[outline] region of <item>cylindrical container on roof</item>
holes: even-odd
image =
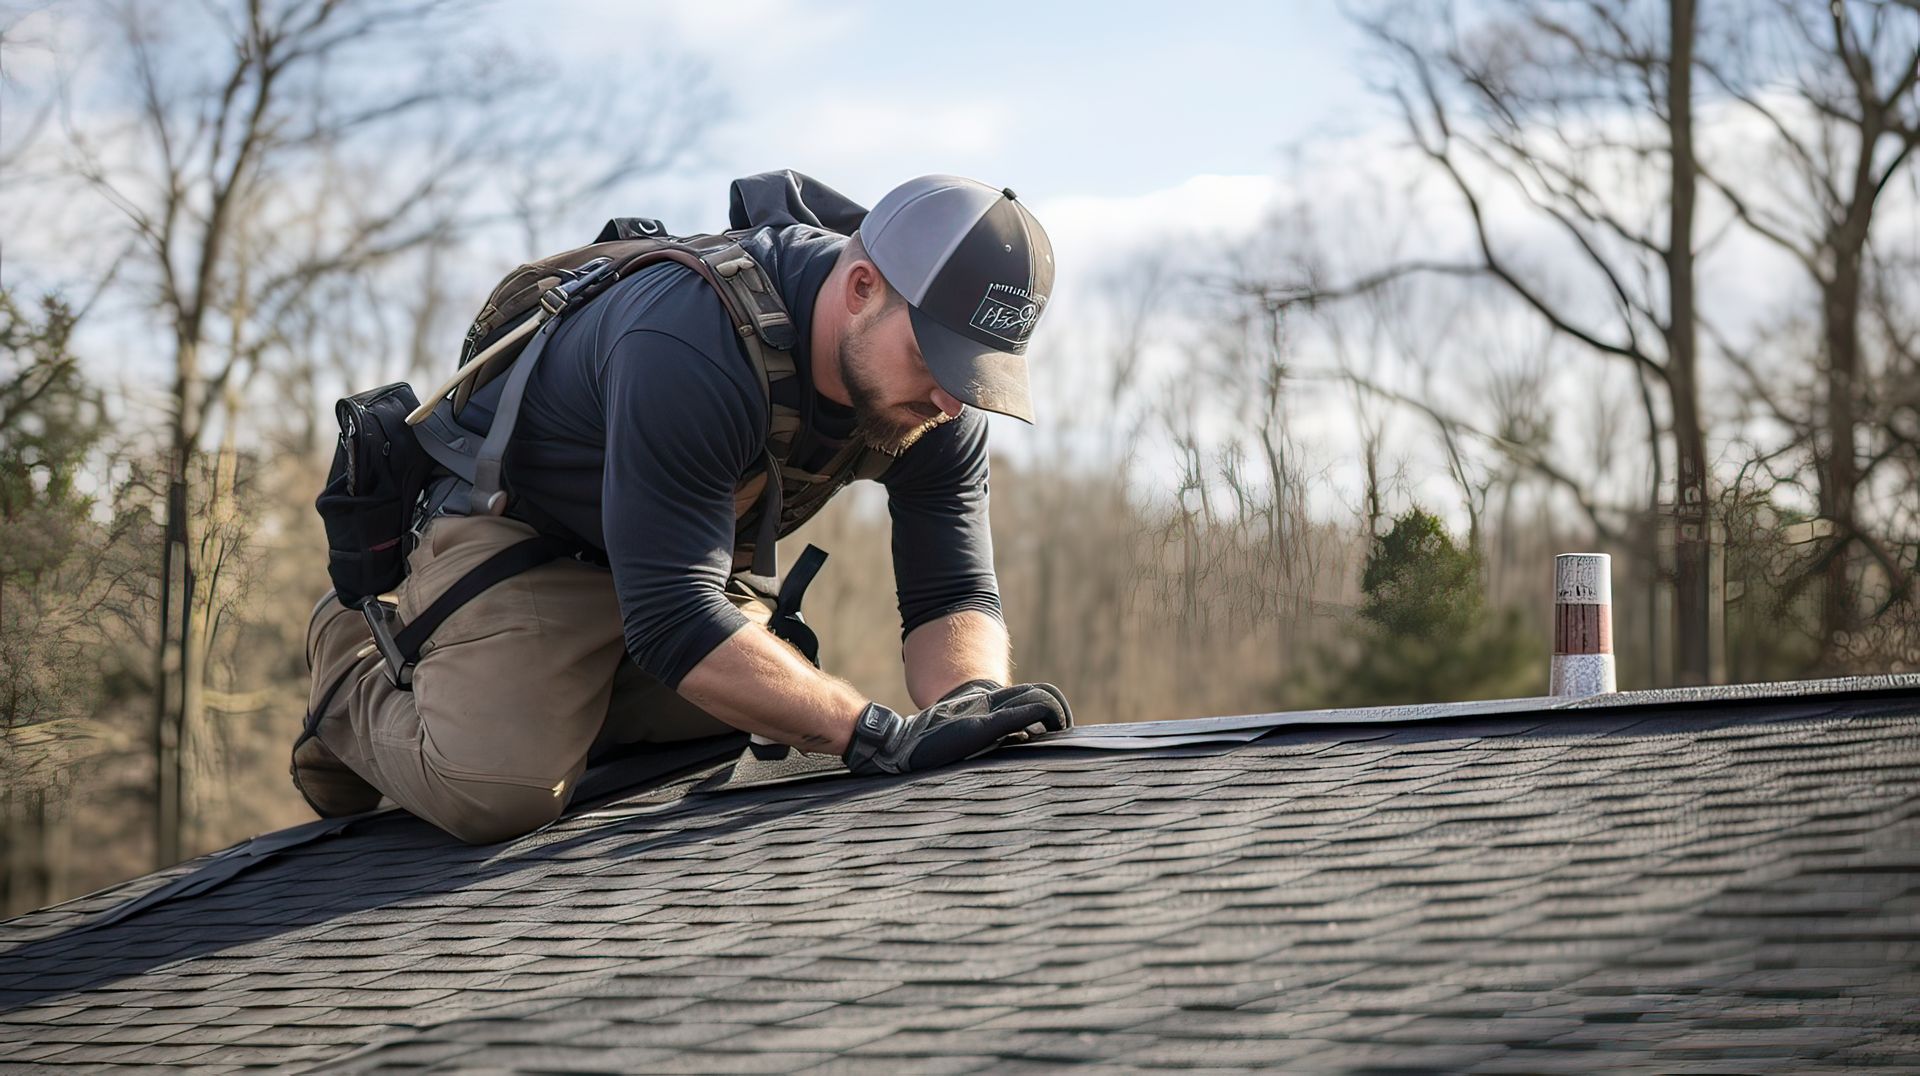
[[[1611,610],[1610,554],[1577,553],[1557,555],[1555,561],[1554,649],[1551,659],[1549,694],[1556,697],[1580,697],[1617,691]]]

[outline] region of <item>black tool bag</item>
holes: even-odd
[[[404,419],[419,403],[412,389],[406,383],[395,383],[338,400],[335,411],[341,432],[327,483],[316,503],[328,539],[330,576],[341,604],[351,609],[398,586],[405,572],[406,536],[416,503],[435,466]]]

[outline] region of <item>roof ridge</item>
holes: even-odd
[[[1062,746],[1123,748],[1122,739],[1162,740],[1175,739],[1198,743],[1188,737],[1324,725],[1432,723],[1459,719],[1553,711],[1587,711],[1765,702],[1787,699],[1850,698],[1912,694],[1920,697],[1920,672],[1745,684],[1646,689],[1572,698],[1547,696],[1299,710],[1228,716],[1080,726],[1014,747]]]

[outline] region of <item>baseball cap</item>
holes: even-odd
[[[909,305],[912,329],[930,371],[942,389],[964,403],[1033,422],[1025,350],[1050,295],[1054,276],[1051,244],[1044,230],[1013,192],[952,175],[929,175],[910,180],[885,195],[857,229],[870,260]]]

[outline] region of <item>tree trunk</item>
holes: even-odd
[[[0,790],[0,915],[24,914],[52,902],[54,895],[51,876],[53,837],[50,827],[51,813],[47,788],[37,786]]]
[[[1820,509],[1834,525],[1833,546],[1828,549],[1822,589],[1820,668],[1825,674],[1839,674],[1847,669],[1846,643],[1858,616],[1849,552],[1857,532],[1856,498],[1860,477],[1855,444],[1858,419],[1856,409],[1859,354],[1858,322],[1864,228],[1856,235],[1848,228],[1838,238],[1833,276],[1822,289],[1822,309],[1826,366],[1825,452],[1820,475]]]
[[[176,459],[170,466],[161,559],[159,605],[154,661],[154,756],[155,760],[154,813],[154,864],[159,869],[179,861],[179,816],[181,764],[181,730],[175,698],[175,674],[185,666],[178,642],[184,639],[173,622],[177,615],[183,618],[190,598],[188,547],[185,539],[187,488],[182,464]]]
[[[17,840],[14,836],[14,820],[20,808],[16,803],[20,793],[11,785],[0,785],[0,916],[10,917],[24,910],[17,905],[21,883],[14,858]]]
[[[1691,81],[1695,24],[1694,0],[1672,0],[1670,7],[1671,57],[1667,68],[1671,169],[1670,224],[1665,258],[1671,306],[1667,338],[1669,350],[1668,377],[1672,401],[1677,477],[1675,508],[1676,595],[1675,672],[1680,684],[1704,684],[1711,678],[1708,599],[1709,519],[1706,452],[1698,402],[1696,327],[1694,286],[1693,217],[1697,178],[1691,126]]]
[[[173,816],[173,863],[189,855],[188,831],[190,819],[188,781],[190,770],[189,761],[194,738],[203,728],[208,647],[196,618],[202,604],[209,598],[210,580],[201,579],[197,564],[190,561],[183,574],[180,625],[180,684],[177,723],[177,748],[174,755],[171,812]],[[194,548],[190,540],[182,546],[186,549]]]
[[[201,389],[196,319],[183,314],[176,321],[176,372],[173,387],[168,491],[166,500],[159,617],[155,661],[155,865],[160,869],[179,861],[184,769],[183,760],[184,720],[189,678],[194,577],[190,527],[190,473],[197,433],[194,428]]]

